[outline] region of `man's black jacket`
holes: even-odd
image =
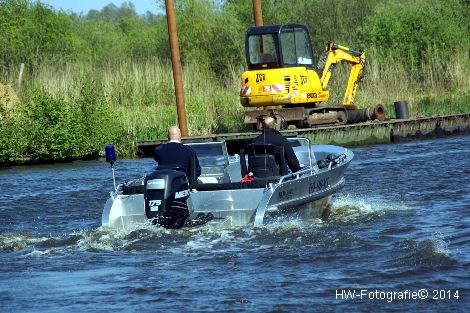
[[[261,135],[260,135],[253,140],[253,143],[273,144],[278,147],[283,146],[285,151],[286,161],[288,165],[292,172],[296,172],[300,169],[300,165],[298,160],[294,152],[291,144],[281,133],[274,129],[267,127],[265,127]]]
[[[201,172],[201,168],[198,159],[194,150],[189,147],[177,142],[170,142],[157,146],[154,151],[154,158],[158,165],[172,165],[181,167],[181,170],[186,173],[189,180],[190,161],[193,156],[196,156],[196,178],[200,176]]]

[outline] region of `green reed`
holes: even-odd
[[[5,151],[10,151],[3,159],[34,155],[38,157],[53,157],[80,156],[93,149],[100,150],[103,144],[113,141],[120,145],[122,154],[130,156],[135,155],[135,141],[163,138],[168,127],[177,123],[171,64],[156,58],[150,58],[138,61],[129,58],[116,62],[98,65],[93,62],[45,62],[30,75],[25,76],[22,94],[22,102],[16,111],[18,127],[12,124],[2,127],[3,132],[15,130],[15,138],[23,136],[24,140],[14,140],[2,142]],[[425,62],[410,69],[393,56],[380,54],[376,51],[369,51],[367,68],[364,79],[358,89],[356,103],[360,107],[384,105],[390,118],[394,118],[393,101],[408,100],[411,116],[464,113],[470,112],[470,61],[464,53],[447,60],[439,55],[431,55]],[[243,124],[243,108],[239,102],[240,76],[244,68],[232,67],[221,80],[210,70],[193,63],[183,65],[183,75],[189,135],[202,135],[212,133],[241,131],[247,128]],[[334,73],[330,88],[331,96],[330,104],[337,104],[341,102],[350,67],[341,65]],[[33,122],[41,114],[47,114],[47,109],[57,113],[54,119],[43,119],[40,124]],[[94,135],[88,138],[83,136],[82,131],[93,131]],[[75,151],[67,139],[79,147]],[[30,128],[35,126],[41,128],[32,133]],[[18,148],[11,147],[19,142],[23,143]],[[42,128],[51,128],[51,132],[45,132]],[[8,77],[15,77],[10,72]]]

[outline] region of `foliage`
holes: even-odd
[[[369,16],[366,21],[358,30],[358,35],[362,43],[370,47],[379,47],[388,53],[393,54],[401,60],[407,62],[410,67],[418,67],[425,61],[427,57],[435,51],[444,51],[450,57],[458,51],[469,47],[470,42],[469,33],[465,26],[466,20],[462,10],[462,5],[459,0],[418,0],[411,2],[401,2],[395,1],[377,6],[374,14]]]
[[[16,160],[20,158],[24,155],[23,151],[23,147],[26,145],[25,138],[21,136],[21,132],[17,132],[20,128],[21,124],[20,118],[12,119],[6,119],[2,113],[3,108],[0,105],[0,165],[5,162],[10,161]]]
[[[30,65],[30,69],[41,62],[49,58],[68,57],[74,49],[73,45],[74,35],[71,28],[70,17],[66,14],[62,12],[55,12],[48,6],[37,2],[33,2],[26,0],[4,0],[0,2],[0,66],[7,66],[22,62]]]
[[[417,68],[433,49],[449,53],[468,48],[470,41],[470,3],[466,0],[438,0],[394,1],[376,0],[296,1],[294,6],[289,0],[263,0],[263,16],[265,24],[293,22],[305,24],[310,30],[316,53],[320,54],[326,41],[333,40],[356,49],[367,49],[375,48],[390,54],[399,55],[400,60],[410,63]],[[165,16],[148,14],[138,17],[132,4],[124,2],[120,7],[110,3],[100,11],[92,10],[85,15],[56,11],[47,5],[29,0],[0,0],[0,68],[4,69],[25,62],[29,64],[28,70],[34,71],[40,63],[46,60],[73,60],[115,63],[124,58],[145,59],[150,57],[169,58],[168,36]],[[244,32],[252,23],[252,0],[176,0],[177,26],[183,63],[196,62],[212,70],[220,77],[226,76],[230,68],[244,65]],[[164,0],[158,0],[160,7],[164,8]]]
[[[15,160],[22,156],[27,156],[38,159],[61,159],[86,157],[92,152],[110,142],[125,142],[129,138],[119,138],[119,128],[106,105],[102,96],[95,91],[94,87],[85,82],[77,98],[72,100],[66,100],[57,95],[51,95],[47,91],[39,89],[32,90],[26,102],[21,107],[16,119],[4,121],[1,125],[0,156],[0,163]]]
[[[79,14],[55,10],[43,3],[30,0],[0,0],[0,82],[14,85],[20,62],[27,65],[20,102],[12,118],[0,111],[0,163],[26,157],[53,159],[86,156],[111,141],[130,156],[134,151],[133,141],[163,137],[167,127],[176,123],[166,16],[148,13],[140,17],[131,3],[125,2],[120,7],[110,4],[101,9]],[[264,24],[295,23],[305,24],[309,28],[317,57],[328,39],[357,50],[365,49],[368,62],[367,73],[357,95],[357,105],[366,106],[382,103],[390,110],[393,101],[407,99],[413,115],[469,112],[470,62],[468,52],[470,41],[470,2],[466,0],[419,0],[415,1],[361,0],[298,0],[262,0]],[[244,66],[244,33],[253,24],[252,0],[178,0],[175,7],[182,62],[189,130],[191,134],[242,130],[242,110],[238,98],[239,78]],[[341,65],[336,71],[330,87],[332,104],[342,97],[348,69]],[[157,0],[159,7],[164,9],[164,0]],[[449,104],[443,100],[447,96],[453,97]]]
[[[102,122],[110,122],[102,103],[99,103],[99,99],[92,96],[92,92],[85,83],[79,99],[75,102],[64,101],[64,99],[56,98],[42,90],[35,90],[30,100],[25,107],[25,116],[26,120],[30,121],[30,125],[24,129],[24,134],[29,143],[27,153],[29,155],[36,158],[59,159],[70,157],[75,158],[83,157],[91,153],[96,147],[103,146],[113,135],[112,124],[106,124]]]

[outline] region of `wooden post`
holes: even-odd
[[[262,0],[253,0],[253,14],[254,18],[255,26],[263,26],[262,7]],[[266,105],[265,110],[272,110],[273,107],[271,106],[267,106]],[[265,43],[261,42],[261,49],[263,52],[264,48],[264,44]],[[259,124],[258,127],[259,129]]]
[[[176,101],[178,120],[179,127],[181,131],[182,136],[188,136],[186,113],[184,98],[183,82],[182,77],[182,68],[181,64],[179,48],[175,14],[174,7],[174,0],[165,0],[168,29],[173,73]]]
[[[19,75],[16,88],[16,93],[18,97],[20,97],[21,89],[22,80],[25,64],[21,62]]]
[[[255,26],[263,26],[262,7],[262,0],[253,0],[253,11]]]

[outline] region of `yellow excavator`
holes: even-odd
[[[384,120],[384,112],[381,106],[371,109],[358,109],[353,105],[358,84],[362,78],[365,65],[365,53],[352,50],[346,47],[330,42],[326,44],[321,67],[315,67],[309,31],[305,26],[297,24],[283,24],[251,27],[247,30],[245,42],[248,70],[242,74],[242,87],[240,93],[240,101],[243,106],[263,108],[245,112],[245,123],[258,125],[263,116],[273,116],[281,120],[284,127],[309,127],[321,124],[356,122],[372,119]],[[335,66],[340,62],[346,62],[352,65],[342,105],[332,106],[318,106],[319,103],[328,101],[330,95],[327,88]]]

